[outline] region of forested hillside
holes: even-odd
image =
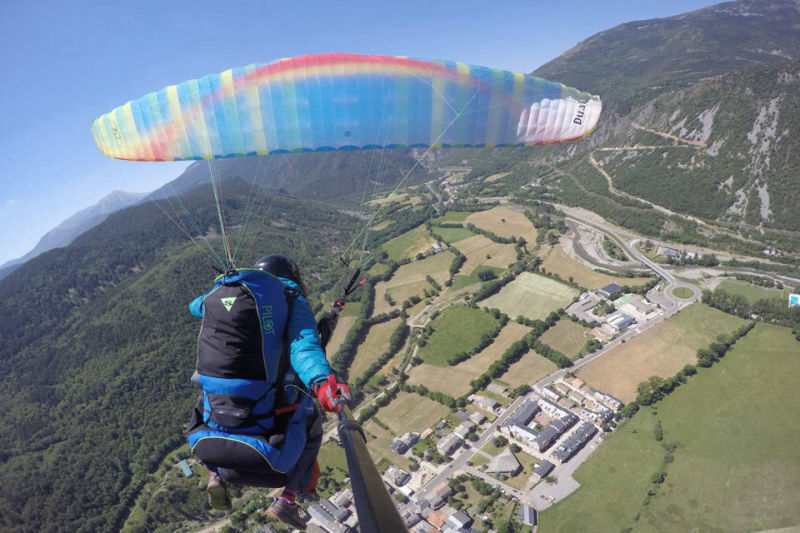
[[[796,28],[800,21],[800,4],[795,0],[744,0],[736,2],[728,2],[673,17],[626,23],[594,35],[533,72],[537,76],[555,80],[601,95],[606,109],[623,114],[661,94],[687,87],[703,78],[741,69],[754,63],[777,62],[799,58],[800,36]]]
[[[117,213],[66,248],[54,250],[35,259],[0,282],[0,381],[4,393],[0,402],[0,426],[14,429],[0,434],[0,482],[8,488],[0,509],[0,529],[7,531],[113,531],[119,528],[147,473],[155,468],[165,453],[183,442],[183,428],[196,392],[190,384],[198,324],[187,312],[188,301],[209,289],[214,276],[197,247],[190,243],[152,201]],[[334,279],[338,255],[349,242],[358,221],[323,205],[272,194],[254,207],[259,214],[240,263],[249,264],[265,253],[286,253],[301,263],[315,294]],[[210,190],[198,189],[180,199],[201,228],[217,231]],[[233,226],[242,219],[251,189],[250,184],[227,182],[225,211]],[[209,240],[220,249],[218,240]]]

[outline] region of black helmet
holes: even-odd
[[[295,282],[302,288],[303,285],[299,270],[295,262],[285,256],[279,255],[270,255],[261,258],[255,265],[255,268],[259,269],[279,277],[285,278]]]

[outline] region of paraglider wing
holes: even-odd
[[[599,98],[564,85],[518,73],[448,61],[431,61],[375,55],[325,54],[286,59],[263,65],[251,65],[170,86],[122,105],[92,122],[92,132],[100,150],[108,156],[126,160],[161,161],[204,159],[288,152],[405,147],[538,145],[569,141],[586,136],[594,129],[603,106]]]

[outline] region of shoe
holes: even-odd
[[[212,509],[221,510],[230,510],[232,507],[226,484],[216,472],[210,472],[209,479],[206,490],[209,496],[209,503]]]
[[[310,517],[301,506],[295,503],[290,504],[278,496],[266,511],[267,514],[290,526],[300,530],[305,530]]]

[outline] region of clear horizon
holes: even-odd
[[[100,4],[81,0],[68,4],[59,2],[9,3],[0,9],[0,53],[7,81],[0,90],[4,108],[0,116],[0,143],[3,153],[0,169],[4,187],[0,200],[0,264],[21,257],[33,249],[43,235],[80,210],[90,207],[113,191],[149,192],[178,177],[188,163],[137,163],[108,159],[96,148],[88,127],[92,119],[120,104],[170,84],[251,63],[264,63],[283,57],[330,52],[346,52],[449,59],[529,73],[594,34],[626,22],[671,16],[720,3],[707,0],[677,0],[668,5],[655,1],[616,0],[606,4],[600,13],[589,0],[578,0],[552,5],[537,1],[513,0],[486,10],[486,4],[471,0],[450,4],[412,0],[401,5],[380,6],[360,0],[342,6],[316,1],[293,5],[269,5],[264,1],[245,0],[232,4],[180,0],[166,4],[146,0],[135,4]]]

